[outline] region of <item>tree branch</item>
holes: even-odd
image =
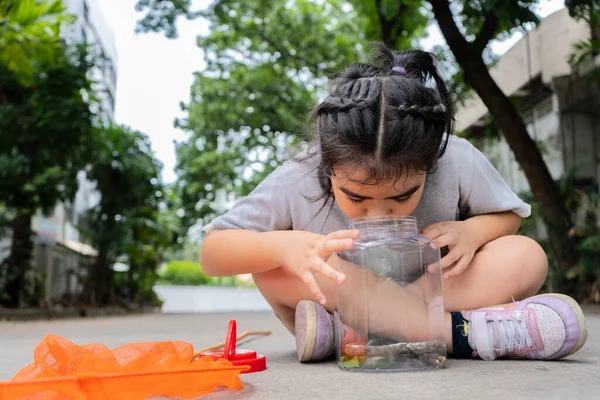
[[[483,23],[473,43],[474,51],[481,55],[487,45],[494,37],[499,26],[499,19],[494,11],[490,10],[486,15]]]
[[[454,54],[460,65],[464,67],[464,63],[471,58],[472,51],[472,44],[466,40],[460,31],[453,17],[448,0],[428,0],[432,6],[433,12],[442,33],[448,45]]]
[[[429,0],[436,20],[448,45],[452,49],[458,49],[462,48],[466,50],[471,45],[460,32],[452,14],[448,0]]]
[[[388,46],[392,47],[391,38],[391,24],[388,20],[387,22],[385,16],[383,13],[382,8],[382,4],[381,0],[375,0],[375,4],[377,11],[377,15],[381,25],[381,38],[384,44]]]

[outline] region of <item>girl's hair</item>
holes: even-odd
[[[453,133],[454,107],[449,92],[434,64],[434,55],[423,51],[396,52],[381,44],[375,44],[375,54],[371,64],[356,64],[345,69],[333,82],[327,98],[312,110],[311,116],[316,122],[316,144],[321,157],[318,173],[320,185],[326,196],[333,194],[330,176],[335,175],[334,168],[341,166],[350,169],[358,168],[368,174],[364,184],[378,184],[384,182],[394,182],[402,177],[415,173],[430,172],[447,147],[449,135]]]

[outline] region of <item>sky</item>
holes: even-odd
[[[163,164],[163,181],[172,183],[176,178],[174,170],[176,159],[173,142],[185,139],[187,134],[173,127],[174,118],[183,117],[179,104],[188,101],[190,87],[193,81],[193,72],[203,70],[204,65],[202,52],[196,45],[197,35],[206,35],[208,31],[207,23],[201,20],[191,21],[180,19],[178,23],[179,38],[174,40],[166,39],[163,34],[135,34],[136,21],[141,17],[133,8],[137,0],[99,0],[100,9],[108,25],[112,29],[118,56],[118,77],[115,118],[118,122],[145,133],[150,137],[156,155]],[[444,40],[436,24],[431,24],[428,30],[428,37],[421,42],[426,50],[437,44],[443,44]],[[564,7],[564,0],[541,0],[538,13],[542,18]],[[516,34],[507,41],[491,43],[493,52],[500,55],[507,51],[523,34]],[[200,8],[207,5],[210,0],[195,0],[195,7]]]

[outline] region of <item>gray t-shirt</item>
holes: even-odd
[[[230,211],[212,221],[204,230],[208,232],[227,229],[243,229],[261,232],[277,230],[303,230],[326,235],[337,230],[347,229],[349,220],[339,208],[333,199],[313,201],[323,193],[317,178],[317,168],[319,164],[319,156],[315,156],[306,161],[288,161],[274,171],[247,196],[235,204]],[[452,136],[445,154],[439,159],[436,170],[428,175],[422,197],[418,206],[412,215],[417,218],[419,229],[437,222],[463,220],[476,215],[508,211],[512,211],[525,219],[531,214],[531,207],[520,199],[510,188],[497,171],[479,150],[464,139]]]

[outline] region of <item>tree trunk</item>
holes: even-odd
[[[138,267],[136,262],[132,256],[129,261],[128,280],[127,286],[128,290],[128,300],[131,302],[136,302],[138,295],[138,282],[135,277]]]
[[[560,193],[557,183],[553,180],[539,149],[530,136],[523,121],[516,108],[511,101],[502,91],[491,76],[482,58],[482,54],[466,41],[457,27],[448,4],[448,0],[429,0],[433,7],[433,11],[442,32],[457,61],[463,70],[465,82],[475,90],[495,119],[507,142],[511,148],[529,183],[534,199],[540,206],[543,218],[548,228],[549,242],[553,254],[561,270],[565,271],[577,263],[577,254],[573,242],[567,237],[572,225],[571,218]]]
[[[105,246],[100,246],[96,262],[93,267],[94,268],[93,273],[94,303],[97,305],[104,305],[108,304],[110,292],[111,271],[109,267],[108,252]]]
[[[396,22],[392,19],[388,19],[385,12],[384,5],[382,0],[375,0],[375,5],[377,12],[378,17],[381,28],[381,41],[389,47],[394,47],[400,33],[401,35],[403,31],[396,26]],[[399,10],[399,15],[409,11],[410,5],[401,2],[398,4]]]
[[[590,37],[592,41],[596,41],[600,38],[600,34],[597,26],[598,16],[595,9],[594,4],[595,0],[589,0],[589,13],[590,13],[589,17]],[[593,45],[591,50],[592,57],[598,56],[598,48]]]
[[[33,251],[33,247],[31,223],[31,214],[26,211],[19,210],[12,224],[12,235],[11,252],[9,256],[2,265],[2,275],[6,278],[4,297],[0,296],[3,305],[13,308],[17,308],[23,306],[23,300],[28,297],[26,291],[28,289],[26,283],[26,273],[30,270]]]

